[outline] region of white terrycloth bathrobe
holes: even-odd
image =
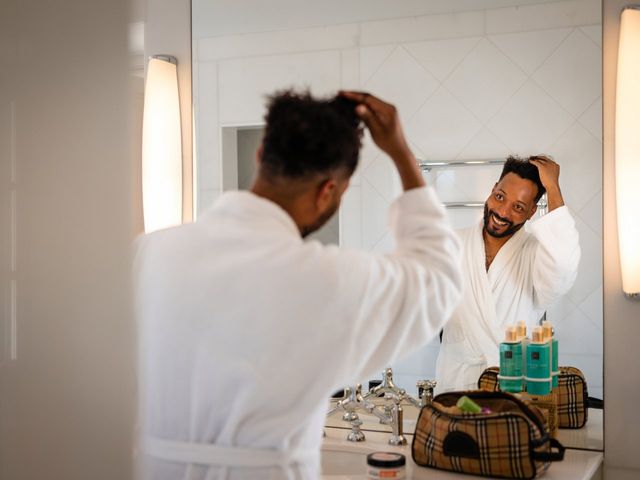
[[[330,394],[339,388],[376,374],[397,357],[426,343],[437,334],[461,297],[460,245],[432,188],[420,188],[404,193],[391,207],[391,221],[398,247],[394,255],[379,255],[324,246],[315,241],[304,242],[290,216],[276,204],[248,192],[227,192],[196,223],[154,233],[140,239],[136,261],[137,313],[139,318],[141,423],[145,478],[161,480],[318,478],[319,472],[319,447]]]
[[[522,228],[509,239],[498,252],[487,272],[485,264],[485,253],[482,222],[460,232],[463,248],[464,293],[463,300],[444,329],[436,369],[437,391],[476,389],[479,376],[486,367],[499,364],[499,343],[503,341],[506,327],[522,320],[526,321],[529,329],[536,325],[544,312],[556,299],[567,292],[575,281],[580,256],[579,237],[574,220],[566,206],[562,206],[527,224],[529,232]]]

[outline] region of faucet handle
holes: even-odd
[[[419,380],[416,384],[418,391],[418,396],[420,400],[422,407],[433,400],[434,393],[434,389],[437,384],[437,380]]]

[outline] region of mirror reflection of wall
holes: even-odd
[[[550,154],[561,166],[560,182],[566,203],[574,214],[581,238],[582,258],[577,280],[571,291],[548,312],[560,342],[560,364],[580,367],[587,376],[591,395],[602,397],[602,264],[601,3],[595,0],[568,1],[490,0],[471,2],[460,1],[342,2],[300,2],[300,8],[291,9],[288,2],[269,2],[269,9],[257,5],[249,19],[232,3],[193,0],[194,96],[196,111],[196,144],[199,172],[197,189],[200,209],[207,207],[221,191],[219,147],[221,126],[260,123],[266,94],[292,86],[309,88],[315,94],[332,93],[341,88],[366,89],[394,103],[399,109],[411,147],[419,158],[435,161],[504,158],[508,155]],[[340,245],[384,252],[394,247],[387,223],[387,209],[401,189],[394,167],[366,137],[359,165],[339,212]],[[426,175],[444,201],[484,201],[500,172],[499,166],[437,169]],[[433,378],[439,341],[434,342],[394,365],[397,383],[411,392],[418,378]],[[480,218],[481,211],[453,209],[449,213],[455,226],[464,227]],[[243,3],[244,12],[252,9]]]
[[[223,178],[229,180],[224,189],[249,190],[253,183],[257,169],[256,153],[261,143],[264,132],[263,126],[253,127],[227,127],[223,128],[222,158]],[[339,224],[338,215],[334,215],[322,228],[307,237],[307,240],[317,240],[324,244],[339,245]]]

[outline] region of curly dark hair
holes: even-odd
[[[514,173],[524,179],[528,179],[537,185],[537,194],[534,201],[537,203],[546,191],[540,179],[538,168],[533,164],[530,161],[540,157],[534,156],[528,157],[523,159],[517,156],[509,156],[504,165],[500,178],[501,180],[507,173]]]
[[[343,97],[338,96],[328,99],[314,99],[309,92],[297,93],[291,90],[274,93],[269,99],[261,162],[261,169],[269,176],[293,178],[302,178],[343,169],[350,176],[357,166],[361,144],[362,130],[359,119],[355,112],[356,103]]]

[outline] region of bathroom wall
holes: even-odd
[[[0,477],[4,480],[110,480],[131,478],[135,395],[134,374],[134,333],[130,313],[129,259],[131,236],[131,162],[128,139],[128,74],[126,32],[128,2],[120,0],[107,2],[96,0],[5,0],[0,3],[0,269]]]
[[[277,88],[308,86],[316,94],[332,93],[341,88],[367,89],[396,104],[417,157],[430,160],[502,158],[509,154],[551,154],[562,165],[561,183],[565,199],[576,217],[584,255],[575,287],[549,313],[562,344],[561,363],[580,366],[587,374],[592,395],[602,396],[602,328],[601,55],[601,12],[599,0],[571,0],[524,6],[351,23],[317,25],[296,29],[284,26],[267,32],[194,37],[193,86],[198,165],[198,212],[209,206],[222,191],[220,126],[261,125],[265,95]],[[360,164],[340,209],[340,244],[383,252],[394,247],[387,225],[387,207],[401,191],[397,176],[389,161],[366,139]],[[499,172],[499,166],[434,170],[426,178],[439,189],[443,201],[484,201]],[[437,341],[394,366],[398,382],[410,390],[418,377],[432,377],[438,346]],[[452,222],[460,228],[479,218],[480,211],[450,210]]]
[[[615,88],[619,21],[619,12],[628,2],[621,0],[605,0],[603,20],[604,37],[603,64],[604,120],[603,124],[604,140],[604,267],[605,357],[605,460],[605,478],[619,480],[635,479],[640,478],[640,414],[637,409],[640,404],[640,384],[636,366],[640,364],[640,349],[637,344],[640,337],[640,302],[626,299],[622,293],[616,220],[614,134]],[[617,468],[634,468],[636,472],[622,471]]]
[[[192,154],[192,141],[193,137],[192,122],[191,69],[191,37],[189,33],[191,29],[191,5],[189,1],[181,0],[135,0],[132,4],[143,1],[145,7],[138,5],[135,9],[144,10],[144,54],[147,59],[151,56],[161,54],[174,56],[178,61],[177,69],[181,117],[183,180],[183,222],[193,221],[194,216],[194,202],[198,198],[193,192],[194,179],[197,174]]]

